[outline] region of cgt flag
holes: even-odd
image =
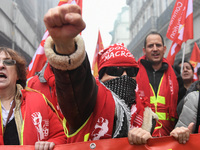
[[[173,65],[176,54],[180,51],[182,43],[187,41],[189,39],[193,39],[193,0],[177,0],[174,7],[171,18],[166,36],[171,40],[173,41],[167,57],[167,60]]]
[[[195,42],[192,53],[190,59],[190,63],[193,65],[194,69],[194,80],[198,80],[197,74],[197,70],[200,66],[200,51],[198,46],[196,42]]]
[[[29,65],[27,69],[27,79],[32,76],[33,76],[43,68],[44,64],[45,64],[47,59],[44,52],[44,45],[45,41],[49,35],[48,31],[46,30],[43,37],[41,42],[32,59],[32,60]],[[66,4],[75,4],[79,5],[82,10],[82,0],[60,0],[58,4],[58,6],[60,6]]]
[[[98,52],[102,50],[103,48],[104,50],[104,48],[101,36],[100,31],[98,31],[98,35],[97,44],[94,56],[92,65],[93,75],[95,78],[98,76]]]

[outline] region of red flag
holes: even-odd
[[[196,42],[195,42],[192,53],[190,59],[190,63],[193,65],[194,69],[194,80],[198,80],[197,71],[197,70],[200,66],[200,51],[198,46]]]
[[[180,51],[181,47],[181,45],[177,44],[178,43],[173,42],[168,53],[168,55],[166,59],[167,59],[172,66],[174,63],[175,58],[176,54]]]
[[[98,75],[98,61],[97,63],[98,59],[98,52],[102,50],[103,48],[104,50],[104,48],[101,36],[101,35],[99,30],[98,35],[97,44],[94,56],[92,65],[93,75],[95,77],[99,76]]]
[[[40,71],[43,67],[47,59],[44,52],[44,43],[46,39],[49,35],[48,31],[47,30],[44,34],[44,35],[41,42],[32,59],[32,60],[27,69],[27,78],[28,78],[35,75],[35,73]],[[58,6],[60,6],[64,4],[78,4],[82,10],[82,0],[60,0],[58,4]]]
[[[175,4],[171,18],[166,36],[171,40],[173,41],[172,45],[168,54],[167,59],[170,60],[171,64],[173,65],[175,57],[176,54],[180,51],[182,43],[188,40],[189,39],[193,39],[193,0],[177,0]]]

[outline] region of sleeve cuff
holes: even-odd
[[[77,49],[73,54],[66,56],[56,54],[53,49],[54,47],[54,43],[51,37],[48,37],[45,42],[44,48],[45,54],[50,65],[57,69],[62,70],[71,70],[75,69],[80,66],[83,62],[86,56],[85,47],[84,42],[81,36],[79,34],[75,39],[75,41],[77,45]]]

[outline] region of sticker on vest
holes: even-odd
[[[37,129],[37,132],[38,140],[42,140],[47,138],[49,134],[49,120],[42,120],[42,117],[40,112],[36,112],[31,115],[32,116],[33,124],[34,124],[36,129]]]
[[[108,124],[109,124],[108,120],[103,118],[104,117],[100,117],[97,122],[94,128],[95,128],[91,135],[92,136],[92,140],[99,140],[100,138],[106,136],[104,135],[110,136],[112,136],[107,134],[107,133],[109,130]]]

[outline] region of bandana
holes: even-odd
[[[126,75],[113,79],[109,80],[105,82],[104,81],[104,85],[112,91],[117,95],[119,96],[119,98],[123,99],[129,108],[131,108],[132,104],[135,103],[135,92],[136,84],[136,80],[135,80],[130,77]]]

